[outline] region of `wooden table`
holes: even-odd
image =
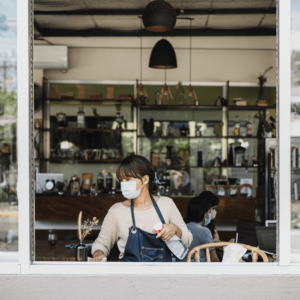
[[[76,244],[79,242],[75,241],[58,241],[56,245],[54,246],[50,246],[47,241],[48,240],[37,240],[35,246],[36,251],[35,260],[38,261],[75,261],[75,249],[73,249],[65,248],[65,245]]]

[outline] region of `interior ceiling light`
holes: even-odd
[[[157,0],[151,2],[146,6],[142,16],[144,25],[147,30],[155,32],[162,32],[171,31],[175,27],[176,21],[176,14],[175,10],[172,5],[165,1],[161,0]]]
[[[165,39],[160,39],[155,45],[152,50],[150,58],[149,65],[150,68],[163,69],[172,69],[177,68],[177,60],[175,51],[173,47],[170,42]]]

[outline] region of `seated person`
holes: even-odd
[[[189,229],[193,236],[193,240],[189,248],[191,251],[194,247],[199,246],[204,244],[213,243],[213,239],[210,230],[203,226],[207,225],[207,223],[210,218],[211,210],[211,205],[209,199],[203,199],[198,196],[191,199],[190,200],[187,206],[187,212],[185,220],[187,224],[188,229]],[[219,262],[218,256],[217,256],[215,248],[210,248],[210,256],[212,262]],[[206,249],[200,251],[200,262],[206,262],[206,253],[205,255]],[[193,257],[191,261],[195,261]]]
[[[211,219],[206,221],[207,225],[204,227],[207,227],[210,231],[212,235],[214,243],[219,242],[220,242],[219,234],[218,233],[215,227],[214,221],[213,221],[215,218],[217,213],[216,208],[219,203],[219,201],[218,197],[211,192],[209,191],[205,191],[199,194],[201,195],[197,196],[201,198],[201,199],[205,199],[209,201],[210,205],[211,213]]]

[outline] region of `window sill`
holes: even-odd
[[[6,274],[7,275],[16,275],[20,274],[20,270],[21,271],[19,263],[4,263],[0,262],[0,274],[2,275]]]
[[[67,275],[296,275],[300,274],[300,265],[294,265],[283,267],[278,265],[278,263],[268,263],[263,265],[262,263],[255,263],[231,265],[225,265],[214,263],[204,263],[200,265],[193,263],[189,264],[177,263],[145,264],[141,263],[123,263],[115,262],[99,263],[61,262],[34,262],[30,267],[30,274]]]

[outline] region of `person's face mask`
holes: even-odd
[[[122,194],[125,198],[130,199],[134,199],[138,197],[141,193],[142,187],[143,189],[144,183],[138,191],[136,187],[137,185],[137,181],[128,181],[126,182],[121,182],[121,188]]]
[[[211,220],[215,219],[217,214],[217,211],[215,210],[214,209],[211,213]]]
[[[209,218],[210,219],[206,219],[205,217],[205,221],[204,226],[206,226],[210,224],[211,220],[211,213],[208,214]]]

